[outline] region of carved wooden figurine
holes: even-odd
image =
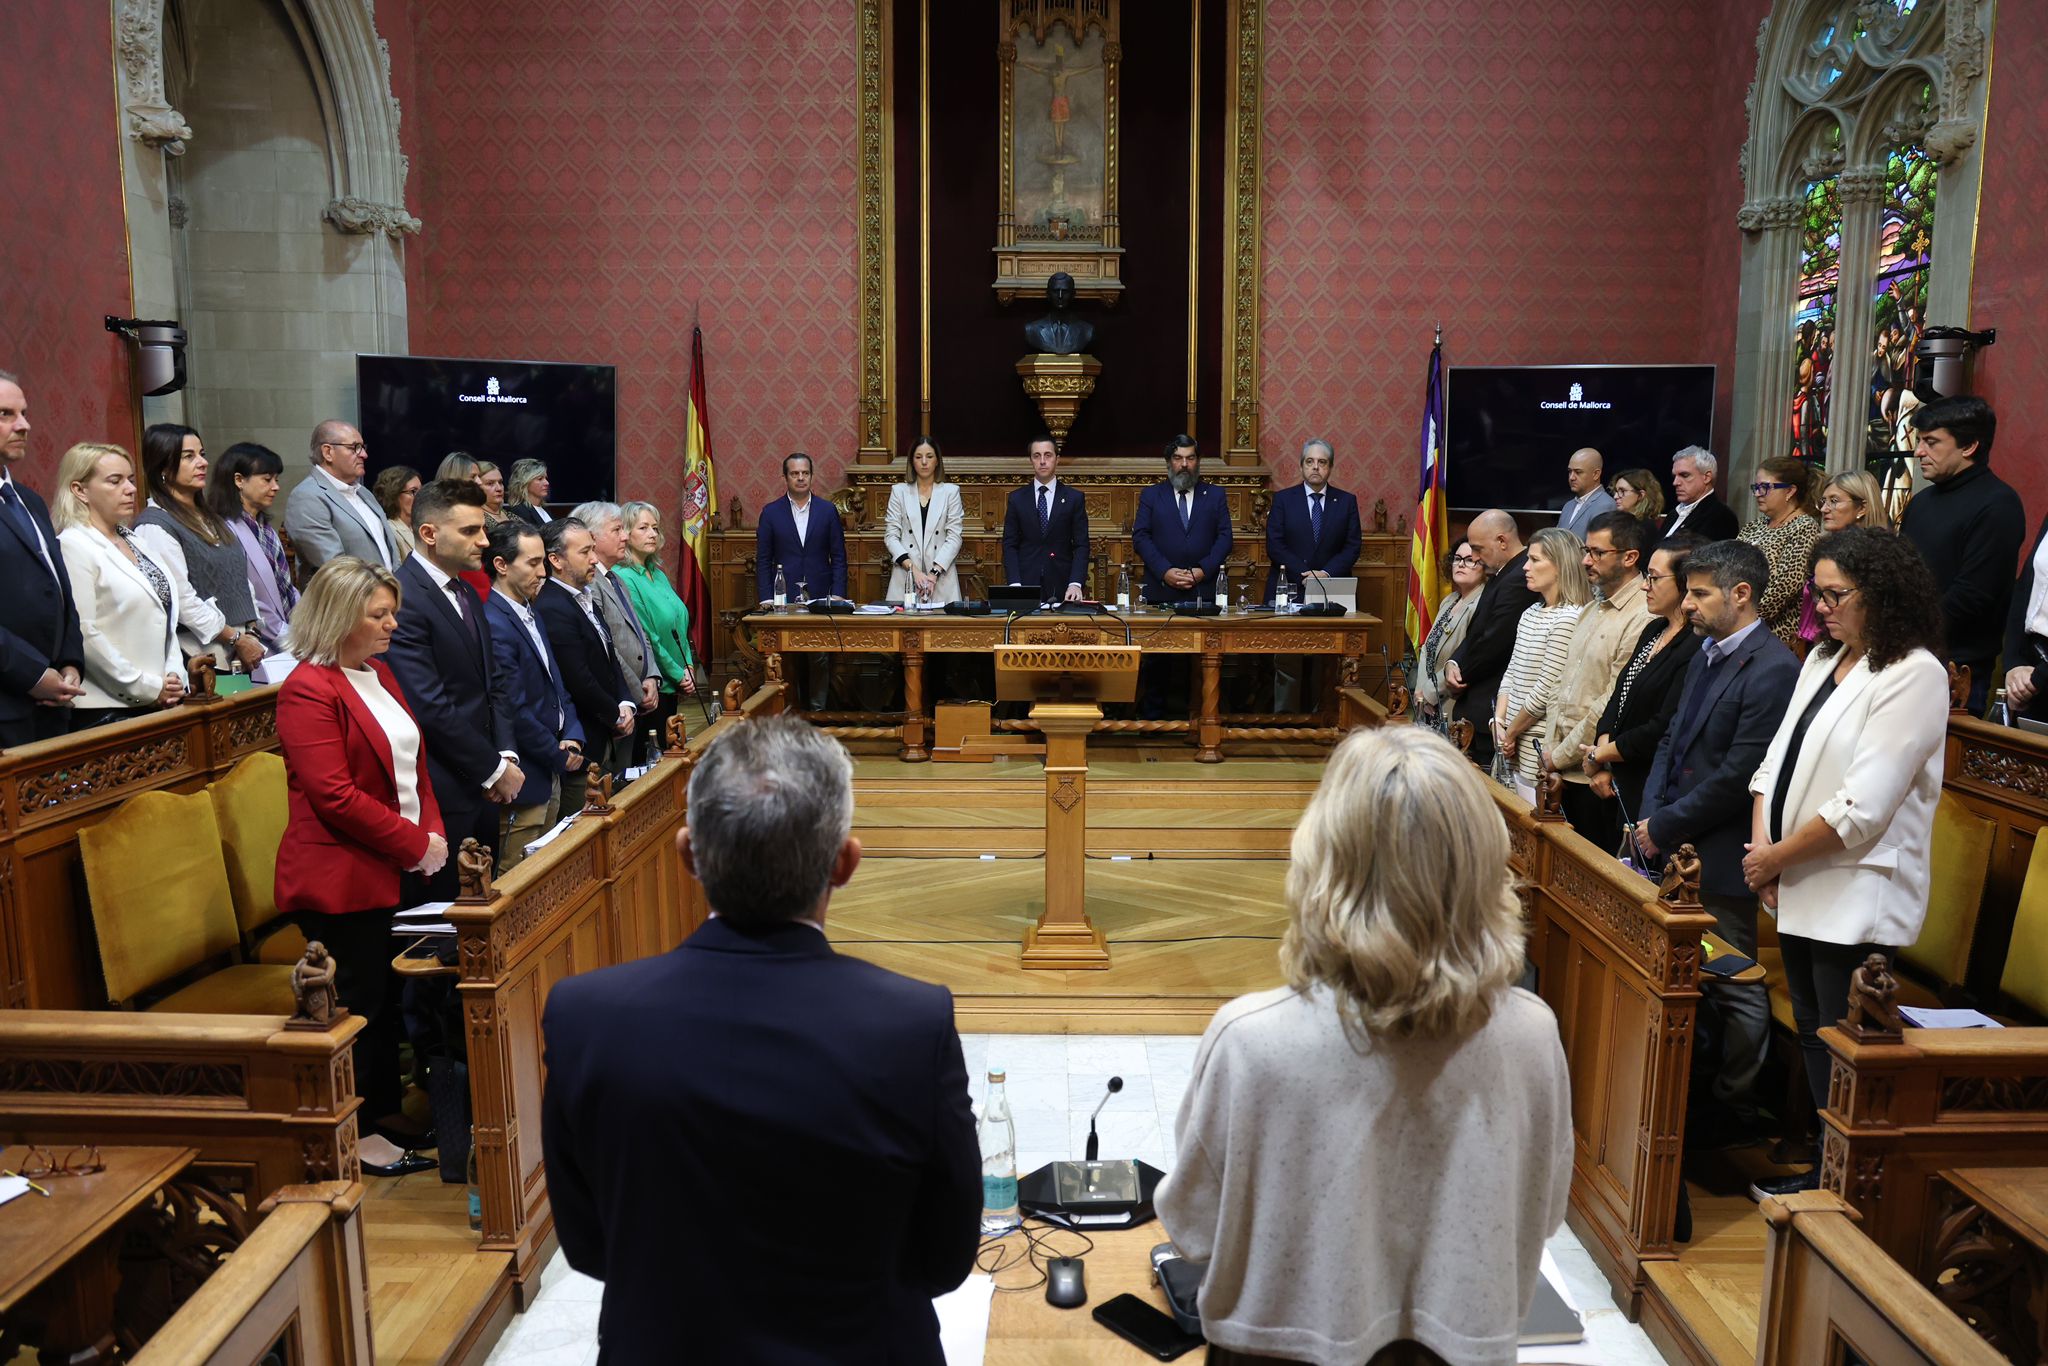
[[[1681,844],[1669,857],[1659,893],[1661,899],[1676,905],[1698,905],[1701,870],[1701,862],[1694,845]]]
[[[591,775],[586,788],[586,801],[581,813],[588,815],[610,815],[615,809],[610,801],[613,779],[609,772]]]
[[[1387,710],[1389,720],[1406,720],[1410,707],[1410,692],[1405,671],[1398,665],[1394,665],[1389,672]]]
[[[493,897],[492,874],[494,858],[491,850],[474,837],[464,838],[456,856],[459,886],[457,901],[462,904],[486,904]]]
[[[188,687],[184,701],[203,704],[220,700],[214,688],[218,661],[209,653],[200,653],[188,659]]]
[[[1956,714],[1968,714],[1968,702],[1972,686],[1972,666],[1957,666],[1951,663],[1947,665],[1951,711]]]
[[[1388,508],[1384,498],[1376,498],[1372,510],[1372,521],[1374,533],[1385,533],[1388,528]]]
[[[1565,820],[1561,802],[1562,786],[1562,777],[1556,777],[1556,781],[1542,780],[1536,784],[1536,799],[1534,815],[1540,821],[1561,822]]]
[[[721,693],[720,702],[724,711],[735,714],[740,713],[746,696],[744,685],[740,679],[735,678],[728,681]]]
[[[1872,953],[1851,975],[1848,996],[1848,1012],[1843,1022],[1848,1031],[1862,1040],[1902,1037],[1903,1020],[1895,1002],[1897,982],[1890,972],[1884,954]]]
[[[1467,719],[1458,718],[1450,722],[1447,732],[1448,736],[1461,753],[1468,753],[1474,734],[1473,723]]]
[[[687,726],[684,718],[679,715],[673,715],[667,718],[664,756],[674,756],[683,753],[687,736]]]
[[[336,964],[321,941],[312,941],[307,944],[303,958],[292,966],[291,981],[296,1008],[290,1024],[295,1027],[325,1030],[336,1020],[347,1015],[347,1009],[340,1005],[335,990]]]

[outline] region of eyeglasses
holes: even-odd
[[[1856,586],[1845,588],[1816,588],[1815,595],[1817,601],[1826,605],[1831,609],[1838,608],[1846,598],[1860,591]]]
[[[350,443],[336,443],[330,442],[322,443],[323,447],[329,447],[338,448],[351,453],[363,453],[366,449],[366,445],[362,440]]]
[[[1477,566],[1483,564],[1482,560],[1475,556],[1460,555],[1452,557],[1452,565],[1457,566]]]
[[[1646,585],[1653,586],[1664,581],[1675,579],[1675,574],[1661,574],[1645,571],[1640,577]]]
[[[1854,507],[1861,507],[1862,501],[1838,494],[1829,494],[1823,498],[1821,505],[1824,509],[1840,509]]]
[[[1613,548],[1602,548],[1587,546],[1584,552],[1589,557],[1602,557],[1624,553],[1621,549]]]
[[[92,1175],[106,1170],[97,1145],[78,1145],[60,1151],[36,1145],[29,1145],[26,1156],[20,1166],[9,1173],[31,1179],[55,1177]]]
[[[1750,486],[1752,493],[1760,497],[1773,490],[1790,490],[1797,487],[1793,484],[1778,482],[1756,482]]]

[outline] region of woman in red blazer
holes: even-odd
[[[295,914],[308,939],[323,941],[336,963],[336,992],[342,1004],[367,1020],[356,1050],[356,1073],[367,1119],[360,1150],[364,1169],[372,1175],[398,1175],[434,1164],[402,1150],[425,1136],[403,1113],[399,1070],[400,1012],[391,964],[393,915],[400,905],[400,874],[439,872],[449,853],[422,751],[423,737],[389,668],[374,657],[386,651],[397,622],[399,582],[388,570],[350,556],[323,564],[308,585],[290,620],[289,649],[299,661],[280,688],[276,705],[278,733],[288,773],[290,811],[277,862],[276,895],[280,910]]]

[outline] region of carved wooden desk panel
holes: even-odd
[[[1950,717],[1942,787],[1974,813],[1994,821],[1992,860],[1969,962],[1966,984],[1985,1005],[1996,1000],[2019,898],[2038,832],[2048,821],[2048,738],[1966,717]]]
[[[1992,1347],[2017,1364],[2048,1362],[2048,1167],[1949,1170],[1940,1175],[1937,1193],[1938,1215],[1922,1277],[1938,1297]]]

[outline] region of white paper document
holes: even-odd
[[[581,811],[563,817],[553,827],[523,847],[525,854],[530,856],[553,841],[572,826]]]
[[[948,1366],[983,1366],[994,1288],[993,1277],[977,1272],[970,1275],[959,1288],[932,1301],[938,1316],[944,1356]]]
[[[30,1192],[30,1184],[27,1178],[16,1176],[0,1176],[0,1206]],[[981,1354],[977,1351],[974,1360],[978,1362]],[[984,1324],[986,1319],[986,1309],[984,1309]]]
[[[398,921],[422,921],[441,922],[446,920],[447,914],[454,904],[450,900],[425,903],[397,911],[394,918]]]
[[[1907,1022],[1919,1028],[1937,1029],[2001,1028],[1999,1021],[1972,1009],[1948,1009],[1899,1006],[1900,1013]]]

